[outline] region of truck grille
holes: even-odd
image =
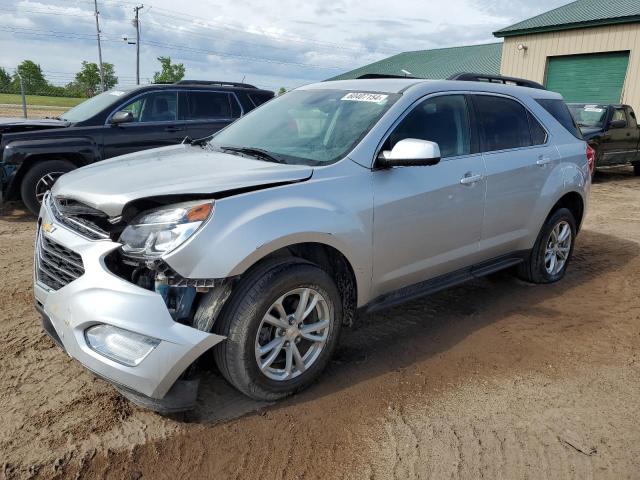
[[[85,272],[81,256],[56,242],[48,238],[39,230],[38,233],[36,249],[36,278],[40,283],[53,290],[57,290],[61,288],[80,277]]]

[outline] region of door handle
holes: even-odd
[[[465,185],[470,185],[482,180],[483,176],[481,174],[469,175],[471,174],[466,174],[465,176],[460,179],[460,184]]]
[[[185,130],[185,128],[183,127],[173,126],[169,126],[164,129],[167,132],[177,132]]]
[[[547,156],[541,155],[536,162],[537,165],[540,166],[544,166],[550,163],[551,162],[551,158]]]

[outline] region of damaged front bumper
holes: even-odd
[[[46,206],[41,210],[35,260],[34,291],[37,309],[42,313],[45,331],[71,356],[97,375],[115,385],[124,396],[143,407],[165,413],[193,408],[197,392],[197,380],[179,380],[182,374],[198,357],[225,338],[176,322],[171,315],[161,295],[128,282],[112,273],[105,265],[105,257],[121,245],[108,240],[91,241],[56,223]],[[85,331],[100,323],[155,339],[158,344],[135,366],[126,365],[105,356],[89,346]],[[40,268],[38,264],[43,246],[49,249],[48,258],[60,262],[59,267],[65,270],[65,251],[77,254],[75,264],[81,258],[82,270],[67,268],[68,272],[80,274],[66,284],[51,286],[52,281]]]

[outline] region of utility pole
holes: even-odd
[[[101,48],[101,47],[99,20],[98,18],[99,14],[97,3],[97,0],[94,0],[94,11],[96,22],[97,37],[99,60],[99,68],[101,87],[101,91],[103,92],[105,91],[105,87],[103,70],[103,66]]]
[[[134,7],[135,14],[135,18],[133,22],[136,29],[136,84],[139,85],[140,83],[140,30],[139,15],[139,11],[145,6],[141,4],[141,5]]]

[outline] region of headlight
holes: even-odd
[[[202,224],[213,212],[213,202],[201,203],[192,202],[173,206],[169,208],[162,208],[145,212],[134,219],[123,231],[119,240],[123,245],[123,251],[129,255],[150,258],[158,257],[175,249],[195,233]]]
[[[149,353],[159,345],[160,340],[119,328],[114,326],[104,324],[100,324],[89,328],[85,332],[85,338],[90,348],[98,353],[119,363],[129,366],[136,366],[140,364]]]

